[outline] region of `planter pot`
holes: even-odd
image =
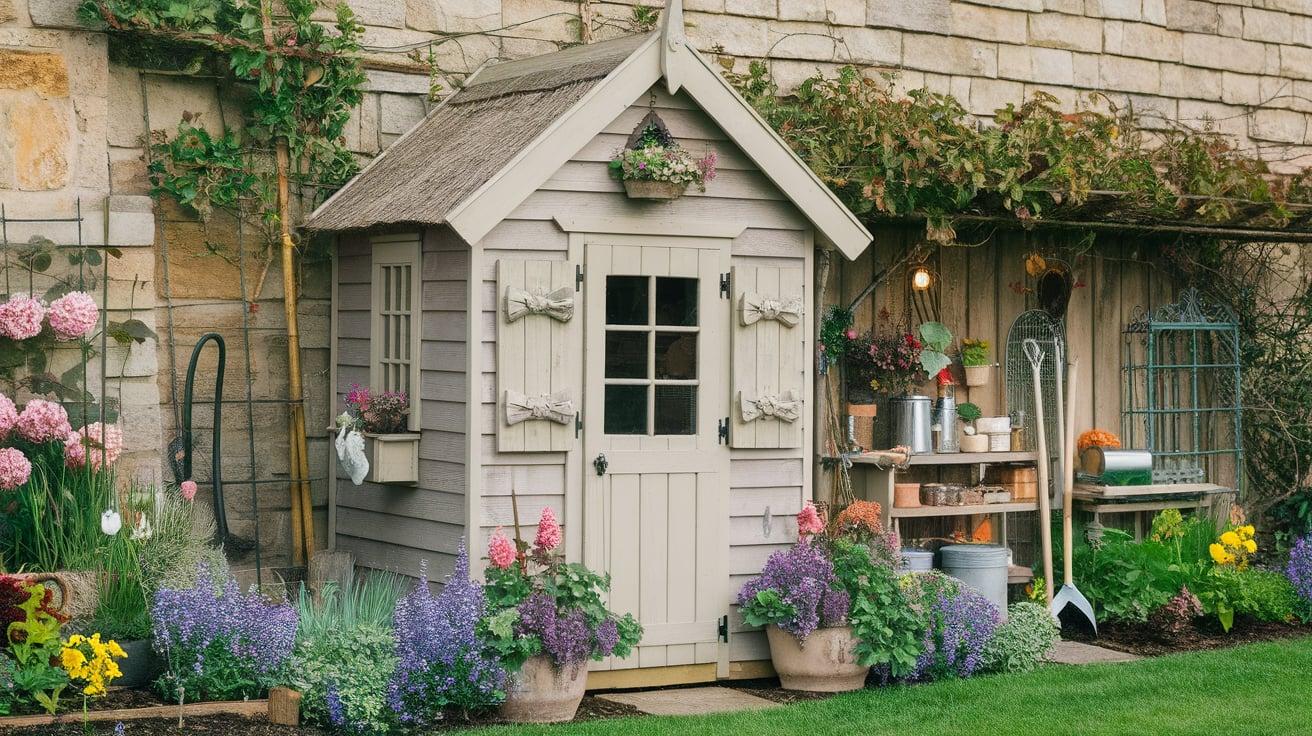
[[[556,668],[548,656],[538,655],[527,660],[519,671],[509,676],[506,689],[507,697],[497,712],[500,720],[518,723],[552,723],[572,720],[585,693],[587,680],[587,662],[582,662],[568,668]]]
[[[688,187],[688,183],[675,183],[663,181],[641,180],[624,180],[624,185],[627,195],[631,199],[666,201],[674,200],[682,196]]]
[[[894,483],[894,507],[901,508],[914,508],[920,506],[920,483]]]
[[[776,626],[768,626],[767,633],[773,665],[784,689],[818,692],[841,692],[862,689],[870,668],[857,663],[853,650],[856,643],[851,627],[836,627],[815,630],[802,644],[792,635]]]
[[[411,484],[418,482],[418,451],[421,434],[415,433],[381,434],[369,434],[364,435],[370,466],[366,481],[382,484]]]
[[[986,365],[979,366],[964,366],[965,382],[968,387],[986,386],[990,381],[990,375],[992,366]]]
[[[864,450],[872,449],[874,441],[874,421],[877,414],[877,404],[871,403],[847,403],[847,413],[850,418],[852,439],[856,446]]]
[[[21,574],[29,583],[38,583],[53,591],[51,607],[56,611],[70,618],[88,618],[94,615],[98,608],[100,587],[94,572],[82,571],[57,571]]]
[[[117,661],[123,675],[113,681],[113,685],[132,688],[145,687],[160,677],[164,670],[164,661],[158,657],[148,639],[120,641],[120,645],[126,653],[127,657]]]
[[[960,442],[960,448],[963,453],[977,453],[989,451],[989,436],[984,434],[977,434],[971,435],[962,435]]]

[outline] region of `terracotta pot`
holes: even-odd
[[[847,403],[847,413],[852,419],[853,440],[858,447],[864,450],[869,450],[873,448],[874,440],[874,421],[877,414],[877,404],[871,403],[867,404]]]
[[[960,448],[962,453],[980,453],[989,451],[989,435],[978,434],[972,435],[962,435],[960,443]]]
[[[773,665],[784,689],[818,692],[844,692],[863,688],[870,667],[858,665],[853,651],[856,643],[851,627],[835,627],[816,630],[801,643],[791,634],[775,626],[768,626],[767,633]]]
[[[992,366],[985,365],[979,366],[964,366],[965,380],[966,385],[970,387],[986,386],[990,380],[990,375]]]
[[[914,508],[920,506],[920,483],[894,483],[894,507],[901,508]]]
[[[688,187],[688,183],[675,183],[663,181],[641,180],[624,180],[624,185],[627,195],[631,199],[658,200],[673,200],[682,196]]]
[[[507,698],[499,708],[498,715],[500,720],[518,723],[552,723],[569,721],[573,719],[586,690],[587,676],[587,662],[582,662],[567,668],[556,668],[548,655],[538,655],[527,660],[519,671],[510,675],[507,684]]]

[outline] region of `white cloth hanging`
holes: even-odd
[[[369,461],[365,451],[364,436],[358,431],[342,424],[335,440],[335,446],[339,461],[355,486],[361,485],[369,470]]]

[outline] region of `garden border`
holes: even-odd
[[[266,698],[256,700],[203,702],[180,705],[166,705],[50,715],[25,715],[0,717],[0,729],[89,722],[137,720],[152,718],[188,717],[218,715],[258,716],[269,713],[269,702]]]

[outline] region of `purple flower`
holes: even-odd
[[[838,586],[832,563],[819,544],[800,543],[788,549],[774,553],[767,561],[761,575],[745,584],[739,593],[739,605],[748,605],[761,591],[772,590],[779,595],[782,602],[795,608],[796,616],[793,620],[780,623],[780,627],[800,639],[804,639],[822,625],[836,625],[845,620],[851,600]]]
[[[619,637],[618,624],[614,619],[608,617],[598,625],[595,632],[596,648],[598,654],[603,657],[608,656],[613,652],[618,642]]]
[[[115,723],[114,730],[114,736],[124,736],[125,732],[125,727],[124,722],[120,721]]]
[[[925,585],[925,593],[933,598],[927,609],[927,626],[922,639],[922,651],[909,680],[933,680],[948,677],[968,677],[982,667],[984,650],[1000,623],[1000,615],[995,605],[973,588],[945,579],[941,584]]]
[[[1290,557],[1286,570],[1286,575],[1306,607],[1312,607],[1312,533],[1299,539],[1295,544],[1290,553]]]
[[[340,728],[346,724],[346,719],[344,706],[335,684],[329,684],[326,690],[325,697],[326,706],[330,723],[334,726]]]
[[[557,610],[555,600],[546,592],[538,591],[529,596],[519,607],[519,620],[516,626],[516,635],[522,637],[537,636],[542,643],[544,653],[550,656],[558,667],[568,667],[586,661],[594,651],[593,632],[583,611],[575,609],[562,613]],[[617,641],[617,628],[613,637]],[[609,648],[614,650],[614,640]],[[614,628],[614,621],[607,620]]]

